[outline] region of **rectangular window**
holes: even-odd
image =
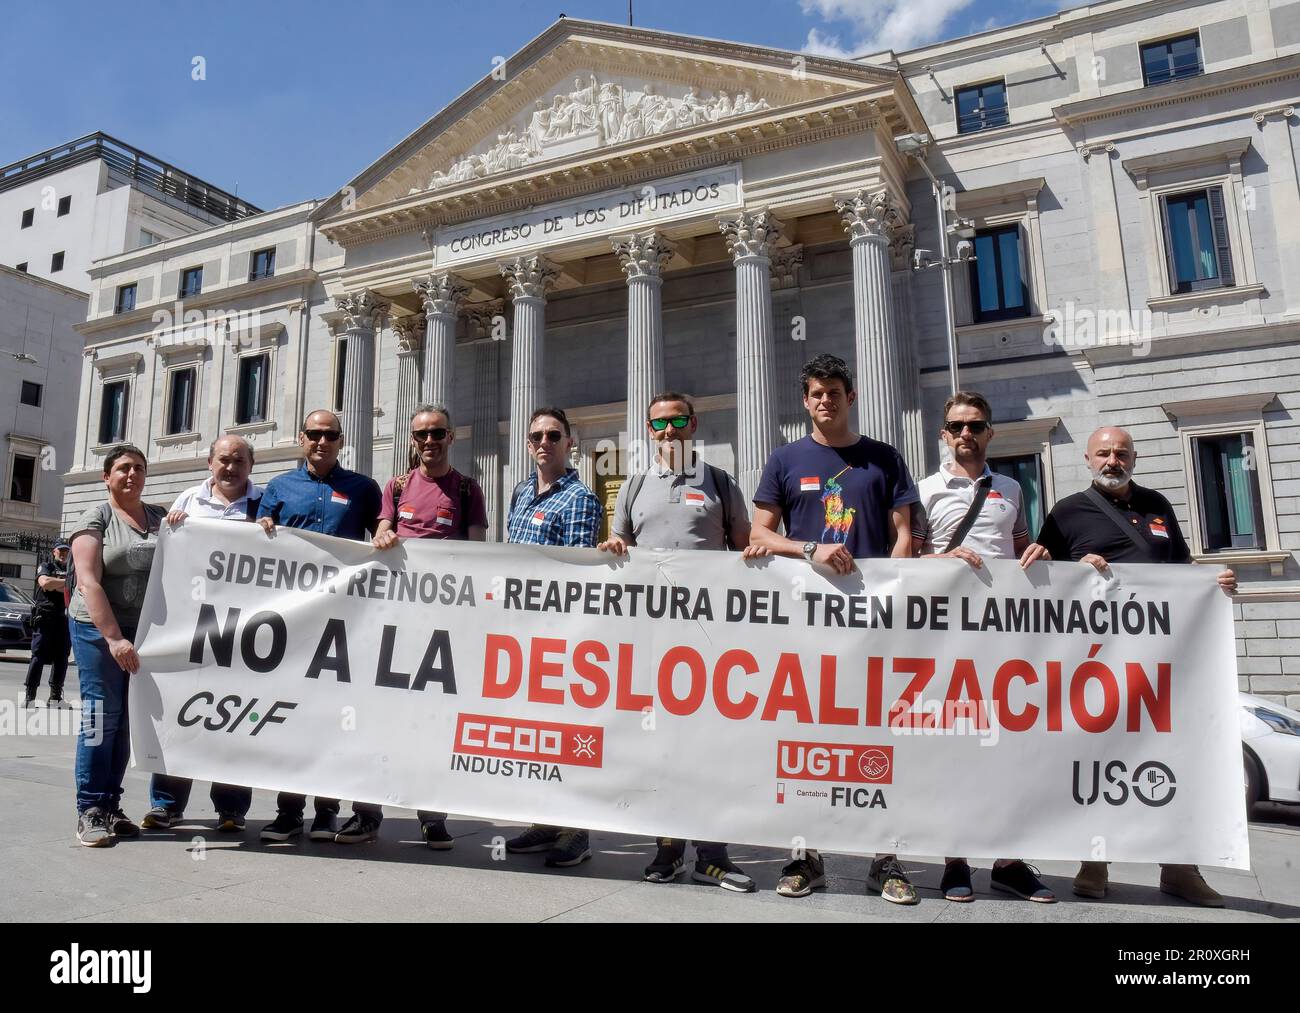
[[[187,268],[182,272],[178,297],[182,299],[199,295],[202,290],[202,267]]]
[[[20,400],[22,404],[40,408],[42,393],[42,384],[25,380],[22,382]]]
[[[13,459],[12,474],[9,498],[14,501],[29,503],[33,503],[36,461],[35,457],[15,453]]]
[[[1009,121],[1005,83],[1002,80],[956,89],[957,125],[959,133],[974,132],[1006,125]]]
[[[250,355],[240,358],[236,406],[236,425],[266,421],[269,354],[264,353],[259,355]]]
[[[21,217],[21,223],[20,228],[25,229],[31,227],[34,222],[34,208],[23,210]]]
[[[22,568],[20,564],[0,563],[0,578],[11,579],[20,579],[22,576]]]
[[[1200,48],[1199,34],[1194,33],[1182,36],[1139,46],[1145,86],[1149,86],[1200,75],[1203,71]]]
[[[147,230],[140,230],[139,247],[147,247],[160,241],[161,237]]]
[[[249,280],[256,280],[262,278],[268,278],[274,276],[275,262],[275,249],[271,248],[255,252],[252,256]]]
[[[170,374],[168,398],[167,427],[165,432],[169,435],[193,432],[193,424],[195,395],[197,384],[197,371],[195,367],[173,369]]]
[[[1044,517],[1043,487],[1040,458],[1038,454],[1030,454],[988,460],[988,465],[993,472],[1016,480],[1021,487],[1023,508],[1026,522],[1031,538],[1036,537],[1041,527]]]
[[[103,387],[99,431],[99,443],[103,445],[122,442],[126,440],[128,396],[128,383],[124,380],[105,383]]]
[[[69,215],[71,203],[71,195],[60,197],[57,208],[57,217]]]
[[[1236,549],[1264,549],[1266,541],[1253,434],[1245,433],[1198,437],[1192,439],[1205,552]]]
[[[53,253],[51,260],[51,273],[60,272],[63,268],[65,255],[64,251]]]
[[[338,338],[336,344],[334,399],[334,411],[341,411],[343,406],[343,396],[346,366],[346,358],[348,339],[344,338]]]
[[[1222,186],[1215,186],[1185,193],[1162,196],[1163,226],[1171,295],[1207,289],[1232,286],[1235,282]]]
[[[122,313],[129,312],[135,309],[136,303],[137,285],[134,283],[118,287],[115,302],[115,313]]]
[[[1019,224],[979,231],[974,241],[976,258],[969,265],[973,320],[977,323],[1017,318],[1029,315],[1029,302]]]

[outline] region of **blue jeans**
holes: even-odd
[[[123,790],[122,784],[130,755],[128,700],[129,677],[111,656],[106,641],[94,624],[69,619],[69,630],[79,678],[82,715],[75,760],[76,802],[79,814],[95,807],[104,810],[106,815],[119,808]],[[134,640],[136,628],[123,626],[122,633],[127,640]]]
[[[193,783],[191,779],[169,775],[154,773],[151,778],[149,791],[151,808],[163,808],[174,814],[183,813],[188,803]],[[251,805],[252,795],[251,788],[213,782],[209,796],[217,813],[222,814],[232,813],[241,817],[246,816]]]

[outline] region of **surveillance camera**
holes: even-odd
[[[956,259],[960,261],[969,261],[975,259],[974,245],[970,240],[962,239],[956,244],[955,253]]]
[[[934,255],[933,251],[918,248],[914,250],[913,259],[913,267],[918,270],[926,268],[932,265],[934,261]]]

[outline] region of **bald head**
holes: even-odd
[[[246,495],[249,477],[253,464],[253,451],[251,445],[239,435],[227,434],[214,441],[210,447],[208,461],[213,489],[230,504]]]
[[[1093,477],[1094,484],[1106,491],[1121,496],[1127,493],[1137,458],[1132,437],[1126,430],[1118,427],[1102,427],[1092,433],[1088,441],[1085,458]]]

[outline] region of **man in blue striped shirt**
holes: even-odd
[[[536,467],[534,473],[517,485],[512,494],[507,522],[507,541],[512,543],[563,546],[595,547],[604,510],[601,503],[567,463],[573,444],[569,422],[562,409],[547,407],[534,410],[528,426],[528,449]],[[505,843],[508,853],[547,852],[546,865],[552,867],[575,867],[591,857],[588,831],[537,824]]]

